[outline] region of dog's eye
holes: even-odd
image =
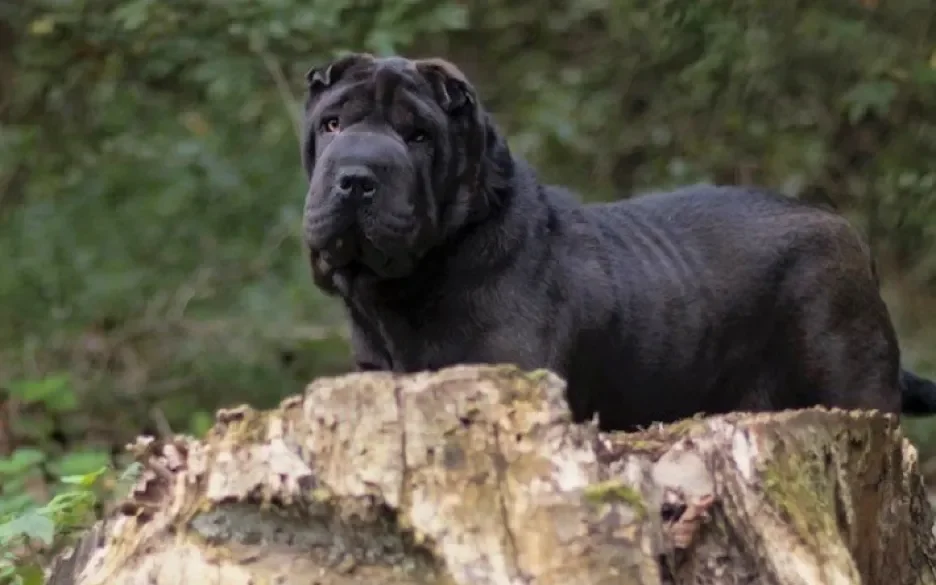
[[[321,126],[324,131],[330,133],[337,133],[340,129],[340,123],[338,117],[331,117],[323,120]]]
[[[420,143],[425,142],[429,140],[429,136],[426,132],[419,130],[414,130],[408,137],[408,142],[415,143]]]

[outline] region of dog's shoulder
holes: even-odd
[[[565,235],[587,221],[587,215],[578,194],[572,190],[563,186],[550,184],[542,181],[534,168],[521,158],[514,158],[515,171],[510,184],[509,206],[502,218],[495,219],[515,238],[529,232],[540,242]]]

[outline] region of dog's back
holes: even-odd
[[[869,252],[856,231],[841,216],[767,191],[730,187],[699,186],[640,196],[623,202],[586,206],[585,215],[602,241],[601,259],[620,294],[606,304],[601,332],[587,327],[580,333],[568,374],[570,385],[589,389],[593,409],[602,413],[602,426],[619,429],[650,420],[668,421],[696,411],[771,410],[813,405],[874,407],[893,412],[899,411],[899,352],[888,314],[878,292]]]

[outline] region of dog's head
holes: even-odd
[[[375,58],[366,54],[351,54],[307,73],[308,91],[304,117],[303,163],[309,182],[304,211],[304,239],[312,258],[316,283],[328,289],[329,273],[346,268],[366,270],[382,280],[410,275],[426,253],[464,225],[482,218],[489,212],[491,196],[484,177],[493,142],[492,129],[471,84],[455,66],[441,59]]]

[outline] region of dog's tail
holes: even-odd
[[[902,402],[901,413],[909,415],[929,415],[936,414],[936,383],[907,370],[901,368],[900,379]]]

